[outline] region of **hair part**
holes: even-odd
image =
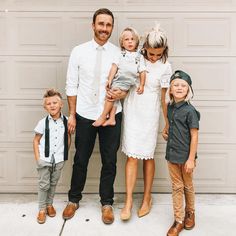
[[[97,10],[96,10],[93,16],[93,24],[95,24],[97,16],[102,14],[109,15],[112,17],[112,23],[114,26],[114,18],[113,14],[109,9],[105,8],[101,8]]]
[[[121,33],[119,39],[119,44],[121,49],[124,50],[126,49],[123,46],[123,41],[125,33],[126,32],[131,32],[132,34],[132,35],[136,41],[136,44],[135,49],[137,49],[139,45],[139,38],[140,38],[138,33],[137,30],[131,27],[126,27]]]
[[[169,48],[168,47],[167,38],[165,32],[161,29],[159,24],[156,24],[156,25],[152,30],[147,33],[143,46],[143,53],[145,58],[147,58],[147,54],[146,49],[149,48],[155,48],[153,49],[160,48],[164,48],[164,50],[161,59],[164,64],[167,60],[168,56],[168,52]]]

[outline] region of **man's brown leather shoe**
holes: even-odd
[[[55,217],[56,213],[55,209],[54,209],[53,205],[48,205],[46,208],[48,216],[51,217]]]
[[[167,234],[167,236],[178,236],[181,231],[182,231],[184,227],[184,223],[182,223],[184,222],[180,223],[176,221],[175,221],[169,230]]]
[[[75,212],[79,207],[79,204],[77,203],[69,202],[63,212],[63,219],[67,220],[72,218],[74,216]]]
[[[105,205],[103,206],[102,207],[102,221],[106,224],[112,224],[114,220],[114,218],[113,209],[111,205]]]
[[[187,211],[185,214],[184,228],[188,230],[190,230],[194,228],[195,224],[195,215],[193,211]]]
[[[45,223],[46,219],[46,211],[44,210],[40,210],[37,217],[37,221],[40,225],[41,224]]]

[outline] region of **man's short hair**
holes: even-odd
[[[113,14],[109,9],[105,8],[101,8],[97,10],[96,10],[93,16],[93,24],[95,24],[96,18],[98,15],[103,14],[110,15],[112,18],[112,22],[114,25],[114,18]]]

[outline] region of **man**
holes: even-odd
[[[114,18],[112,12],[107,9],[99,9],[94,13],[92,27],[94,32],[94,36],[92,40],[74,48],[71,54],[68,67],[66,86],[66,91],[69,107],[68,130],[70,134],[76,132],[75,141],[76,152],[74,157],[73,172],[72,171],[71,186],[68,195],[69,201],[63,212],[63,218],[67,220],[73,217],[79,206],[79,202],[82,198],[82,193],[86,180],[88,162],[93,150],[97,133],[99,136],[99,142],[102,164],[99,189],[100,199],[102,206],[102,219],[105,224],[111,224],[114,220],[113,208],[112,207],[114,194],[114,190],[113,186],[116,174],[116,167],[117,153],[120,143],[121,119],[121,104],[117,104],[116,122],[116,126],[98,127],[94,127],[92,124],[99,116],[102,112],[106,93],[105,87],[109,71],[114,60],[119,54],[119,49],[108,41],[112,32],[114,24]]]

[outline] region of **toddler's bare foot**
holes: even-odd
[[[113,119],[108,119],[101,125],[104,126],[115,126],[116,125],[116,121]]]
[[[98,127],[102,125],[103,125],[106,120],[107,119],[101,116],[93,123],[92,124],[93,126]]]

